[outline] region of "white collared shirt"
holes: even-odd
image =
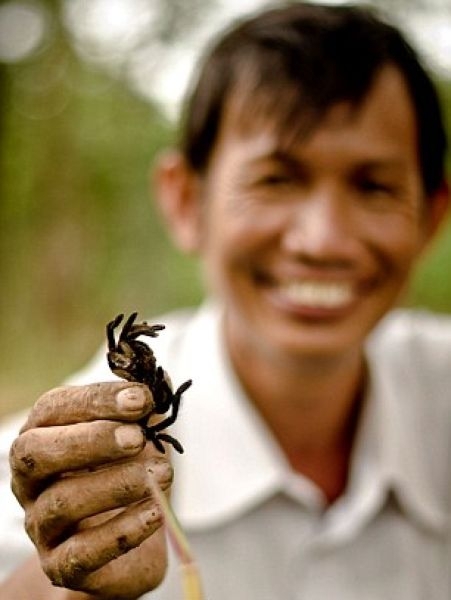
[[[169,371],[175,387],[192,377],[194,385],[185,393],[180,417],[170,431],[185,447],[185,455],[175,455],[174,509],[190,540],[201,571],[206,599],[211,600],[421,600],[451,600],[451,319],[415,313],[394,313],[380,326],[368,346],[370,385],[355,444],[348,486],[343,496],[328,508],[321,490],[306,478],[293,472],[262,420],[246,398],[230,366],[222,343],[220,310],[209,303],[194,314],[184,312],[160,318],[168,328],[152,344],[159,363]],[[176,560],[172,558],[167,578],[161,588],[144,596],[150,600],[175,600],[181,596]],[[87,383],[111,378],[103,355],[70,383]],[[18,532],[17,517],[9,531],[11,539],[23,539],[24,534]],[[9,528],[0,522],[0,533]]]

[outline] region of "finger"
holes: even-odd
[[[167,566],[166,539],[164,528],[160,528],[138,546],[127,553],[108,563],[84,579],[83,583],[85,591],[93,592],[95,597],[105,594],[106,597],[132,598],[140,597],[143,593],[154,589],[162,582]]]
[[[30,537],[38,547],[50,547],[62,539],[64,534],[72,530],[77,523],[86,518],[137,502],[153,496],[151,476],[164,491],[170,486],[172,479],[172,468],[166,460],[159,458],[145,464],[135,461],[112,466],[101,470],[60,479],[44,491],[38,498],[32,509],[27,511],[26,528]]]
[[[38,427],[71,424],[102,419],[134,421],[149,413],[154,407],[152,395],[148,387],[142,384],[119,381],[115,382],[98,383],[84,386],[67,386],[52,389],[41,396],[31,410],[22,431]]]
[[[80,589],[86,577],[109,562],[141,544],[146,538],[154,533],[162,525],[163,519],[162,511],[158,503],[151,498],[132,505],[105,523],[80,531],[55,548],[41,555],[42,566],[47,575],[55,585],[76,589]]]
[[[48,478],[64,472],[90,468],[103,464],[138,454],[145,446],[145,438],[142,429],[139,425],[117,423],[113,421],[96,421],[88,423],[78,423],[73,425],[38,428],[25,431],[13,443],[10,454],[10,464],[13,477],[12,484],[13,490],[22,505],[39,490],[39,485]]]

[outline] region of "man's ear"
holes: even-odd
[[[159,208],[165,220],[173,240],[179,249],[187,253],[195,253],[200,249],[201,227],[200,185],[198,176],[190,169],[181,153],[175,150],[164,152],[157,160],[153,172],[153,186]]]
[[[450,203],[450,188],[448,182],[444,181],[440,187],[431,197],[425,200],[428,204],[427,211],[427,217],[428,221],[427,228],[427,242],[430,242],[434,237],[439,228],[444,221],[447,215]]]

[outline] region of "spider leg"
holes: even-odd
[[[132,329],[133,325],[138,313],[137,312],[133,312],[128,318],[124,325],[121,333],[119,337],[119,342],[129,339],[129,335]]]
[[[147,439],[154,444],[155,448],[159,451],[164,454],[165,452],[165,448],[161,441],[160,440],[160,436],[158,435],[154,432],[152,427],[147,427],[149,428],[145,428],[145,432],[146,438]]]
[[[145,434],[147,440],[154,444],[156,449],[164,454],[165,452],[165,448],[161,441],[169,442],[174,448],[177,452],[182,453],[185,451],[179,441],[172,436],[166,433],[161,432],[157,432],[154,427],[150,426],[151,427],[144,427]]]
[[[149,325],[144,322],[144,323],[133,325],[130,329],[126,339],[132,340],[137,339],[140,335],[144,335],[152,337],[157,337],[159,331],[163,330],[166,326],[158,324],[154,325]]]
[[[173,446],[175,450],[181,454],[185,452],[184,451],[183,447],[178,440],[171,436],[171,435],[164,433],[158,433],[155,437],[156,440],[162,445],[160,441],[161,440],[165,441],[169,443]]]
[[[108,344],[110,351],[114,350],[116,346],[115,336],[114,335],[114,331],[124,318],[124,314],[119,314],[115,319],[107,324],[106,328]]]
[[[184,382],[184,383],[179,386],[175,393],[175,396],[178,396],[180,401],[182,394],[192,385],[192,381],[191,379]]]
[[[182,394],[192,385],[192,380],[188,380],[182,384],[172,396],[170,404],[172,408],[171,414],[161,421],[151,428],[156,432],[159,432],[171,425],[175,422],[178,416]]]

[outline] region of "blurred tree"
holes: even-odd
[[[30,397],[86,360],[101,340],[105,322],[119,311],[137,309],[148,315],[185,301],[194,301],[196,294],[196,277],[189,265],[180,267],[182,260],[169,248],[156,215],[150,206],[148,173],[154,154],[171,140],[172,126],[154,105],[132,94],[120,79],[80,60],[65,26],[60,2],[48,0],[40,5],[33,3],[35,9],[45,7],[47,33],[38,49],[21,61],[0,64],[0,81],[2,88],[0,179],[2,196],[0,206],[0,275],[2,283],[0,333],[1,339],[0,414],[28,402]]]

